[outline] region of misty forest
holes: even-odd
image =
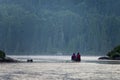
[[[12,55],[19,55],[42,54],[46,55],[47,54],[55,54],[57,53],[70,54],[74,52],[78,52],[78,51],[83,55],[103,55],[113,48],[114,47],[120,44],[120,4],[120,0],[0,0],[0,49],[5,51],[7,54]]]

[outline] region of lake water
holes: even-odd
[[[70,56],[10,56],[12,57],[19,60],[24,61],[20,63],[0,63],[0,80],[120,80],[120,61],[98,61],[97,58],[99,57],[82,57],[82,61],[80,63],[78,62],[71,62],[70,60]],[[28,63],[25,61],[29,58],[32,58],[34,62],[32,63]]]

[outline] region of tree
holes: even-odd
[[[0,58],[4,59],[6,56],[5,51],[4,53],[1,49],[0,52]]]
[[[112,59],[114,59],[116,57],[120,57],[120,45],[118,45],[118,46],[114,48],[114,49],[107,53],[107,57],[108,56]]]

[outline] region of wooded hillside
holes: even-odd
[[[120,38],[119,40],[120,32],[120,0],[0,0],[0,48],[9,54],[47,54],[49,53],[54,54],[58,52],[62,52],[66,54],[79,51],[84,54],[93,55],[101,55],[105,53],[114,47],[120,44]]]

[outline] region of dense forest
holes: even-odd
[[[78,52],[78,51],[84,55],[103,55],[111,49],[116,46],[120,44],[120,38],[119,40],[120,32],[120,0],[0,0],[0,49],[5,51],[8,54],[39,54],[55,54],[57,53],[70,54],[73,52]]]

